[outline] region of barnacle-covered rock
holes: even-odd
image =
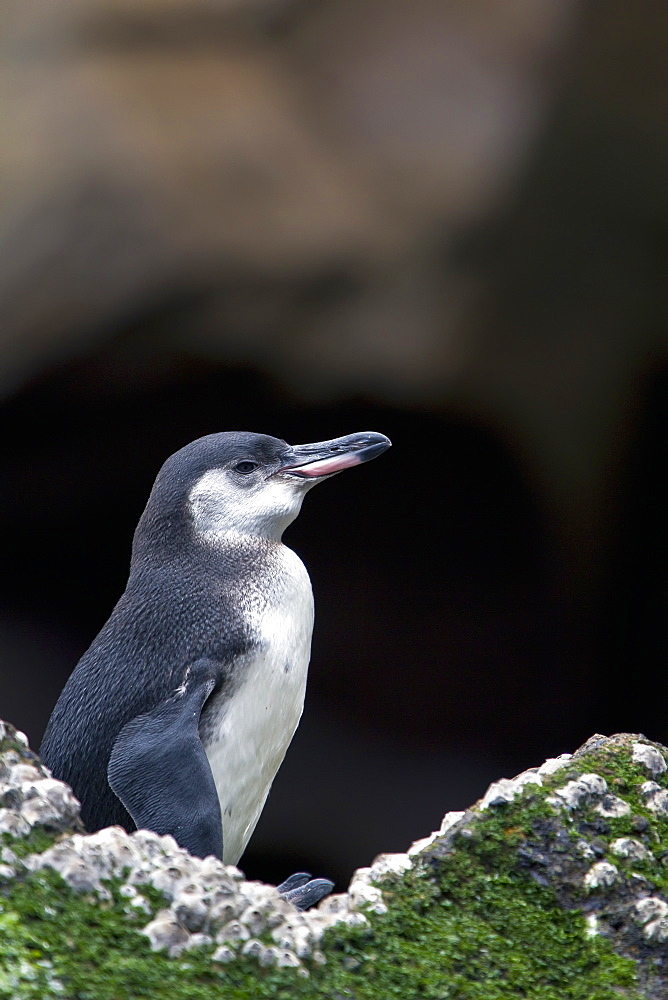
[[[70,788],[63,782],[53,779],[48,769],[42,765],[37,754],[30,750],[27,739],[24,734],[8,724],[0,721],[0,833],[16,838],[26,838],[35,830],[52,834],[84,829],[79,817],[80,807]]]
[[[82,832],[76,801],[67,786],[54,780],[11,727],[5,726],[0,744],[0,997],[31,998],[77,996],[123,998],[147,993],[159,1000],[185,1000],[193,994],[234,998],[357,996],[363,982],[365,998],[404,996],[497,998],[518,995],[532,1000],[645,998],[655,1000],[668,996],[668,820],[663,805],[668,796],[667,750],[641,736],[594,737],[573,755],[564,754],[511,779],[495,781],[478,803],[466,811],[447,813],[438,831],[415,842],[406,853],[380,855],[370,866],[356,870],[347,892],[331,895],[311,911],[299,912],[271,886],[245,880],[240,871],[213,858],[193,859],[171,837],[113,827],[89,835]],[[86,961],[80,960],[78,943],[85,947]]]

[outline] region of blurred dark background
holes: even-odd
[[[0,626],[0,713],[38,742],[61,687],[124,587],[132,532],[162,460],[191,438],[220,429],[255,429],[299,443],[371,428],[389,434],[395,447],[377,463],[346,473],[313,492],[287,538],[309,567],[316,596],[316,627],[305,715],[242,865],[249,876],[275,880],[303,866],[340,882],[382,850],[399,850],[437,826],[444,811],[470,805],[490,781],[574,748],[595,731],[637,730],[668,744],[666,664],[668,345],[666,322],[668,195],[668,6],[651,1],[540,0],[163,0],[66,0],[45,7],[5,0],[0,17],[0,69],[5,91],[0,266],[0,364],[4,541]]]

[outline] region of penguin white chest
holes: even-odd
[[[224,862],[234,864],[238,861],[257,823],[275,775],[284,757],[302,713],[305,693],[314,615],[312,589],[306,569],[297,555],[285,546],[280,546],[267,601],[248,601],[248,623],[256,641],[255,648],[235,666],[236,681],[233,692],[219,705],[212,705],[209,711],[215,715],[215,731],[208,737],[205,749],[215,782],[222,814]]]

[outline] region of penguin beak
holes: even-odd
[[[278,471],[303,479],[314,479],[331,475],[374,459],[391,446],[390,440],[384,435],[374,432],[360,432],[327,441],[304,445],[292,446],[284,457],[284,463]]]

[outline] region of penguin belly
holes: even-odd
[[[299,722],[303,710],[312,635],[314,610],[310,580],[302,561],[288,547],[280,546],[277,567],[263,602],[249,600],[248,623],[256,640],[253,650],[235,663],[233,688],[229,694],[222,693],[205,708],[200,725],[204,749],[212,771],[221,809],[223,832],[223,862],[235,865],[241,856],[260,816],[276,773],[283,759]]]

